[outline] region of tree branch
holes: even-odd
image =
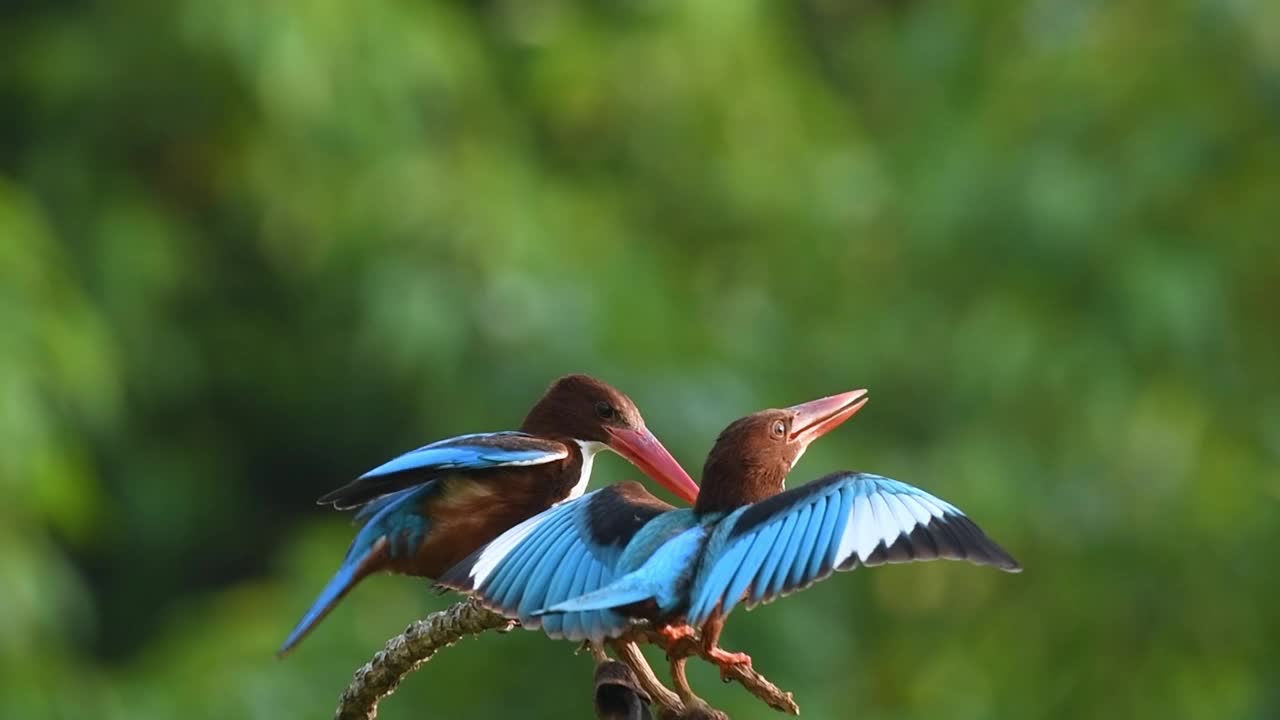
[[[704,704],[690,689],[684,676],[683,660],[695,656],[715,664],[704,648],[700,639],[696,634],[671,644],[647,623],[636,626],[624,637],[635,641],[646,641],[663,648],[672,662],[673,679],[685,703],[691,705]],[[791,693],[780,689],[760,673],[748,666],[736,665],[729,669],[728,678],[737,682],[753,695],[776,710],[792,715],[799,715],[799,708]]]
[[[611,641],[612,647],[622,661],[628,665],[635,674],[641,686],[659,707],[677,715],[684,710],[684,705],[680,697],[662,684],[658,679],[640,649],[633,641]]]
[[[468,599],[411,624],[402,634],[389,640],[383,649],[355,673],[351,682],[342,693],[334,720],[376,720],[379,701],[394,692],[404,678],[434,656],[437,651],[466,637],[490,630],[510,630],[517,622],[485,609],[472,599]],[[614,649],[636,674],[639,681],[659,707],[664,718],[692,718],[725,717],[688,691],[689,698],[682,700],[658,681],[633,642],[649,642],[663,648],[671,659],[678,661],[695,656],[710,660],[695,636],[670,645],[646,622],[633,627],[624,637],[610,642]],[[734,666],[728,676],[770,706],[785,713],[799,715],[799,709],[791,694],[780,689],[759,673],[748,667]],[[597,661],[601,660],[603,652],[593,649]]]
[[[657,679],[637,645],[631,641],[611,641],[612,648],[621,657],[621,661],[610,660],[600,646],[590,643],[592,652],[597,661],[596,680],[596,715],[599,720],[618,720],[625,718],[651,717],[648,713],[633,712],[638,704],[656,706],[658,720],[730,720],[726,714],[709,706],[690,692],[688,704],[678,695],[665,687]]]
[[[334,720],[376,720],[379,701],[393,693],[403,678],[429,660],[440,649],[453,644],[467,636],[494,629],[510,629],[516,622],[488,610],[469,599],[413,623],[401,634],[389,640],[383,649],[355,673],[350,685],[342,693]]]

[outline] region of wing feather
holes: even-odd
[[[374,468],[347,484],[321,497],[317,502],[321,504],[331,504],[338,509],[357,508],[388,494],[432,481],[446,475],[471,472],[495,468],[538,465],[569,458],[570,448],[562,443],[519,432],[510,431],[464,435],[435,442],[405,453]]]
[[[768,555],[758,575],[749,599],[749,608],[764,600],[769,594],[768,590],[775,573],[779,572],[783,555],[786,548],[786,542],[798,521],[798,514],[790,513],[774,524],[779,528],[777,534],[772,542]],[[785,574],[785,568],[780,571]]]
[[[877,475],[847,472],[834,474],[743,509],[722,522],[731,526],[724,541],[708,543],[708,551],[715,554],[700,562],[690,598],[689,621],[695,624],[705,621],[718,605],[726,613],[745,598],[749,607],[804,588],[830,575],[835,570],[850,570],[861,564],[869,566],[943,558],[961,560],[1017,573],[1022,568],[958,508],[917,488]]]
[[[812,512],[811,504],[804,504],[799,509],[797,520],[787,538],[787,545],[784,551],[779,565],[771,581],[769,595],[774,596],[782,594],[787,586],[787,580],[799,552],[802,538]]]
[[[639,537],[653,519],[663,515],[672,507],[655,499],[637,483],[618,483],[549,509],[511,529],[455,566],[437,582],[441,586],[470,593],[488,608],[519,620],[528,629],[542,628],[551,637],[602,639],[622,631],[628,620],[610,609],[542,615],[547,607],[595,591],[612,581],[617,573],[615,567],[629,543]]]
[[[515,609],[509,599],[509,595],[527,586],[530,581],[530,576],[547,549],[558,540],[571,519],[562,514],[557,514],[547,519],[546,523],[531,534],[527,542],[520,543],[512,549],[509,567],[502,568],[503,572],[495,572],[491,584],[487,585],[487,592],[504,612]]]
[[[783,522],[772,522],[759,532],[751,544],[751,548],[726,592],[723,611],[727,613],[737,603],[743,599],[748,588],[760,575],[766,560],[770,555],[783,525]]]
[[[575,541],[572,518],[568,518],[553,539],[538,550],[536,557],[536,564],[529,572],[523,587],[514,584],[504,596],[503,602],[505,606],[517,608],[518,614],[525,614],[544,607],[546,593],[555,577],[556,571],[563,563],[566,555]]]

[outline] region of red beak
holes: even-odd
[[[661,443],[646,429],[624,429],[606,426],[605,430],[611,436],[608,445],[647,475],[690,504],[696,501],[699,490],[698,486]]]
[[[794,442],[800,442],[805,446],[841,424],[855,414],[867,401],[868,390],[860,389],[811,401],[788,408],[794,415],[790,440]]]

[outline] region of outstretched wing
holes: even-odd
[[[367,472],[346,485],[318,499],[319,504],[331,504],[340,509],[355,508],[388,494],[435,479],[441,475],[502,467],[539,465],[568,458],[570,450],[565,444],[518,432],[496,432],[465,435],[436,442],[403,454]]]
[[[718,605],[726,615],[739,601],[750,607],[806,587],[836,571],[852,570],[861,564],[869,566],[946,558],[993,566],[1009,572],[1021,571],[1019,564],[955,506],[910,485],[873,474],[838,472],[734,512],[719,524],[710,540],[691,592],[688,620],[695,625],[707,620]]]
[[[600,640],[619,633],[629,624],[626,618],[610,610],[598,610],[543,616],[534,614],[554,604],[595,590],[611,582],[619,572],[619,562],[628,546],[653,519],[675,509],[650,494],[640,483],[626,482],[608,486],[547,510],[519,524],[455,566],[437,581],[437,585],[473,594],[485,607],[519,620],[526,629],[542,629],[553,638]]]

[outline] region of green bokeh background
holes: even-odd
[[[695,476],[715,434],[732,417],[853,387],[870,387],[872,404],[800,462],[792,484],[841,468],[873,470],[922,486],[965,508],[1028,568],[1020,577],[948,562],[857,571],[751,613],[736,613],[726,636],[817,718],[1274,718],[1280,716],[1280,332],[1280,5],[1259,0],[1016,2],[395,2],[158,0],[27,2],[0,9],[0,717],[11,718],[327,718],[353,670],[410,621],[449,603],[418,580],[380,576],[365,583],[285,662],[272,652],[336,566],[353,532],[346,516],[313,506],[314,497],[404,449],[459,432],[511,428],[550,379],[569,370],[597,373],[632,394],[657,433]],[[590,660],[538,634],[519,632],[469,641],[442,654],[384,704],[384,718],[588,717]],[[771,713],[704,669],[693,678],[709,699],[742,719]],[[597,464],[594,486],[638,474],[611,456]]]

